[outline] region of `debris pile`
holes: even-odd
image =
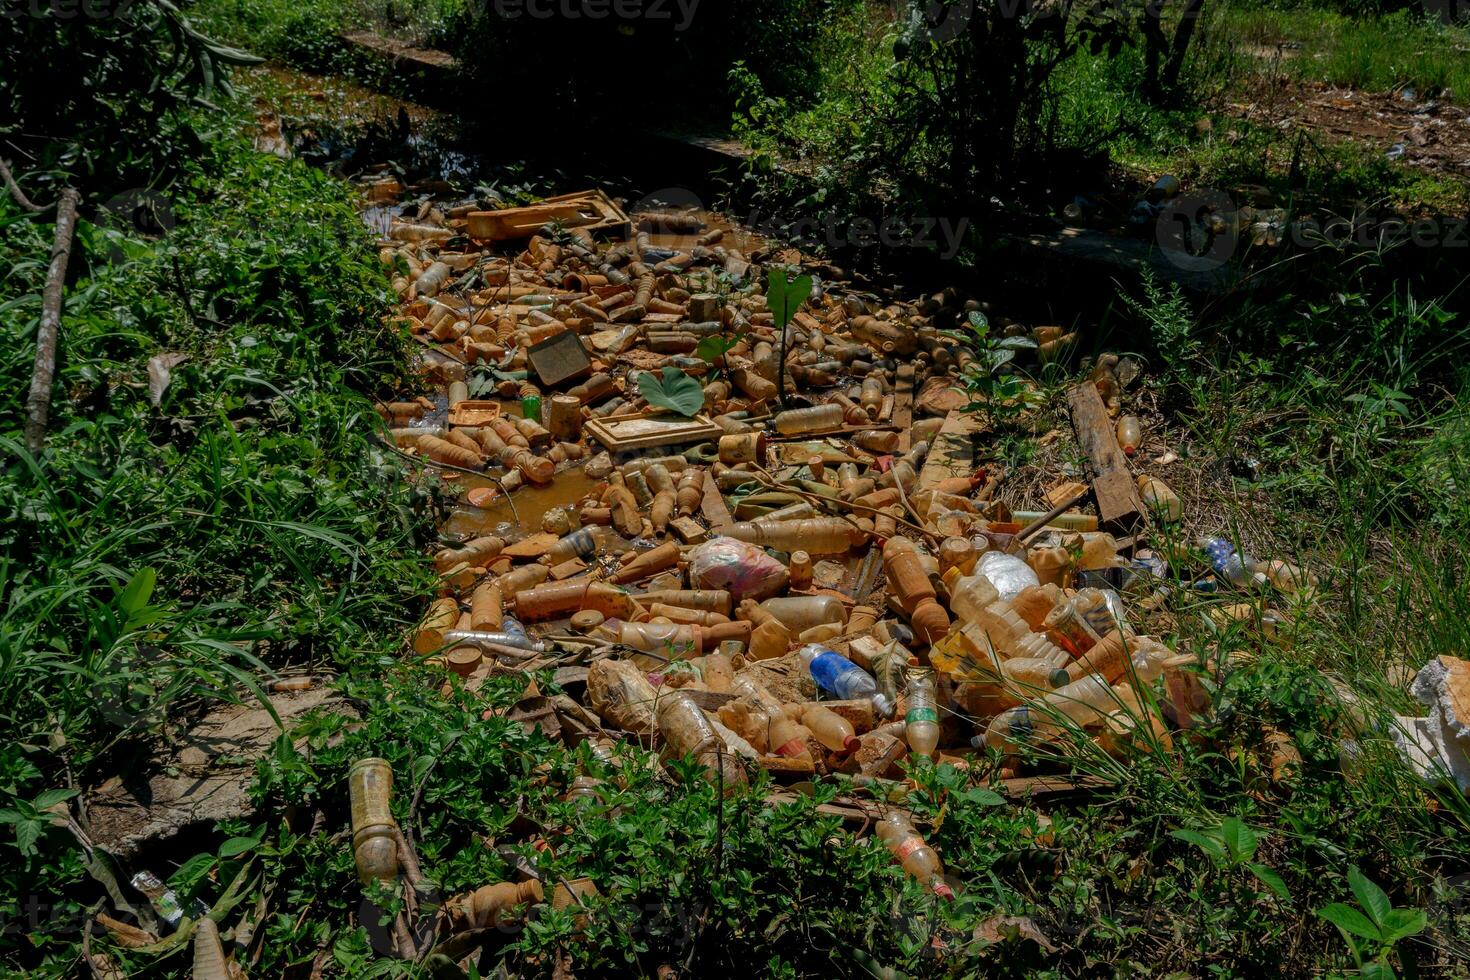
[[[405,319],[443,395],[381,405],[398,450],[436,469],[456,499],[434,562],[444,587],[411,636],[412,649],[475,687],[494,675],[552,669],[563,694],[544,698],[532,682],[513,716],[608,758],[614,741],[632,738],[669,759],[691,757],[728,793],[763,768],[778,782],[844,773],[867,794],[838,798],[872,819],[876,836],[909,874],[948,895],[940,861],[900,806],[906,765],[942,760],[960,767],[999,760],[1018,793],[1066,774],[1069,753],[1165,751],[1211,707],[1201,663],[1142,632],[1136,612],[1157,607],[1171,556],[1144,546],[1147,529],[1180,521],[1181,501],[1162,479],[1134,468],[1147,434],[1123,404],[1141,366],[1104,354],[1067,399],[1091,479],[1052,487],[1047,511],[1012,511],[999,496],[1006,475],[984,455],[986,425],[966,394],[1014,357],[1058,360],[1073,351],[1076,333],[1008,322],[953,291],[902,304],[823,278],[826,268],[711,226],[701,213],[650,213],[623,220],[602,195],[586,191],[546,210],[422,204],[393,219],[380,258],[393,269]],[[494,921],[544,894],[538,882],[495,884],[442,906],[439,937]],[[1281,563],[1262,565],[1215,538],[1200,543],[1216,572],[1200,588],[1306,587],[1307,575]],[[353,838],[365,880],[379,876],[394,847],[366,780],[383,760],[364,760],[354,772]],[[595,795],[600,769],[565,787],[567,799]]]

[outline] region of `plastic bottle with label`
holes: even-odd
[[[1096,721],[1118,707],[1118,698],[1105,678],[1096,673],[1052,691],[1038,701],[1013,708],[996,715],[981,738],[986,747],[1013,754],[1021,744],[1046,742],[1059,737],[1067,728],[1069,723],[1080,726]]]
[[[935,683],[933,671],[921,670],[909,670],[906,693],[907,709],[904,719],[905,740],[912,754],[923,757],[931,757],[938,745],[939,729]]]
[[[838,555],[847,553],[862,535],[853,525],[840,518],[809,518],[809,519],[762,524],[747,522],[733,524],[723,529],[721,533],[729,537],[759,546],[787,552],[803,550],[812,555]]]
[[[814,734],[802,724],[783,711],[771,716],[768,743],[770,753],[788,758],[811,760],[810,741]]]
[[[875,827],[874,831],[906,873],[945,898],[953,898],[953,892],[943,880],[943,865],[937,854],[924,840],[905,816],[897,811],[892,811],[880,820]]]

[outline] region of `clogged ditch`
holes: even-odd
[[[663,766],[670,781],[694,772],[728,796],[761,785],[772,802],[833,784],[819,811],[840,817],[943,903],[963,891],[904,802],[916,770],[937,764],[1023,799],[1087,790],[1077,759],[1166,752],[1212,711],[1210,692],[1225,664],[1204,661],[1151,627],[1172,583],[1310,593],[1313,576],[1288,562],[1256,562],[1219,538],[1186,548],[1177,539],[1180,499],[1146,467],[1145,434],[1129,406],[1141,366],[1104,354],[1066,399],[1086,467],[1047,486],[1048,512],[1010,509],[1006,475],[989,454],[990,420],[1035,393],[989,388],[993,368],[1013,357],[1043,362],[1071,355],[1078,338],[1056,327],[1025,327],[952,292],[923,297],[878,295],[823,278],[823,269],[697,212],[650,211],[598,232],[557,223],[514,234],[511,219],[466,200],[400,201],[401,187],[387,178],[366,185],[401,302],[397,315],[422,346],[422,385],[378,406],[398,451],[454,499],[434,562],[442,587],[406,641],[423,666],[472,691],[501,675],[525,678],[524,696],[507,717],[586,749],[581,774],[545,791],[592,808],[629,765]],[[392,954],[474,960],[475,936],[524,921],[536,907],[575,908],[616,883],[543,878],[523,861],[514,878],[396,913]],[[352,845],[362,883],[422,882],[417,858],[394,824],[392,798],[408,779],[382,759],[362,758],[350,773]],[[1272,778],[1291,769],[1296,750],[1284,735],[1273,744]],[[555,849],[555,841],[528,829],[520,842]]]

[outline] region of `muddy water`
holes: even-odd
[[[448,538],[463,539],[504,530],[506,525],[529,534],[540,530],[542,518],[548,511],[558,507],[573,509],[600,483],[584,474],[579,463],[559,473],[550,485],[543,487],[527,486],[514,491],[509,498],[499,492],[492,480],[464,475],[460,477],[459,487],[465,492],[482,487],[496,490],[496,497],[486,507],[474,507],[464,503],[455,509],[443,530]]]

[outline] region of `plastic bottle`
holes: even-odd
[[[772,754],[795,759],[811,759],[810,742],[813,738],[813,733],[783,711],[771,716],[768,740],[769,750]]]
[[[810,554],[802,549],[791,554],[789,587],[795,590],[804,590],[811,587],[813,573],[813,566]]]
[[[1055,606],[1044,619],[1044,625],[1048,635],[1060,646],[1077,656],[1081,656],[1093,647],[1101,638],[1082,614],[1076,596],[1066,601]]]
[[[1257,564],[1254,560],[1240,553],[1230,541],[1217,537],[1204,537],[1199,540],[1199,545],[1208,558],[1217,575],[1232,585],[1243,588],[1266,580],[1265,573],[1252,573],[1251,568]]]
[[[905,716],[905,740],[913,754],[931,758],[938,744],[939,728],[934,676],[931,671],[911,670],[908,675],[906,695],[908,707]]]
[[[1093,674],[1057,689],[1036,702],[1010,709],[999,714],[992,720],[982,738],[986,747],[1010,753],[1026,742],[1044,742],[1058,737],[1066,728],[1067,721],[1079,726],[1094,722],[1118,706],[1118,700],[1111,686],[1101,675]]]
[[[712,782],[721,777],[728,792],[746,783],[745,772],[737,757],[725,750],[719,734],[701,709],[687,693],[676,692],[660,697],[655,712],[657,727],[665,745],[665,756],[671,758],[693,757],[707,768],[707,780]]]
[[[1035,573],[1041,585],[1061,586],[1067,583],[1071,564],[1071,557],[1065,548],[1058,546],[1052,547],[1033,547],[1028,551],[1027,562]]]
[[[1106,532],[1082,533],[1082,552],[1077,564],[1079,569],[1085,571],[1111,567],[1116,563],[1117,549],[1116,539]]]
[[[515,598],[515,610],[519,618],[532,621],[554,618],[580,610],[595,610],[606,617],[630,618],[635,612],[635,603],[632,596],[610,585],[581,578],[558,583],[546,583],[529,590],[520,592]]]
[[[978,558],[972,541],[963,537],[956,536],[947,538],[941,543],[939,550],[939,562],[942,574],[952,568],[958,568],[962,575],[970,575],[974,569]]]
[[[823,705],[815,703],[807,703],[800,708],[800,720],[822,746],[833,752],[847,754],[855,751],[859,744],[852,724],[844,718]]]
[[[1183,510],[1182,503],[1177,495],[1163,480],[1147,475],[1140,475],[1136,481],[1141,499],[1153,512],[1159,520],[1170,523],[1176,522],[1182,519]]]
[[[349,770],[348,778],[354,855],[360,880],[364,885],[372,881],[390,882],[396,879],[399,868],[396,839],[393,834],[395,824],[389,808],[393,779],[391,764],[382,758],[367,758],[356,761]]]
[[[575,558],[589,559],[603,552],[626,549],[628,543],[609,528],[594,525],[580,529],[563,537],[552,546],[545,557],[545,562],[550,565],[557,565]]]
[[[778,699],[763,685],[748,676],[737,676],[731,687],[732,692],[773,718],[784,711],[785,705]]]
[[[998,551],[990,551],[981,555],[976,565],[976,572],[990,580],[1000,600],[1007,602],[1013,599],[1025,589],[1040,584],[1037,575],[1025,561],[1015,556]]]
[[[1126,456],[1134,456],[1142,443],[1143,435],[1141,422],[1136,416],[1127,415],[1120,418],[1116,426],[1116,436],[1118,444]]]
[[[943,580],[948,589],[950,610],[965,623],[977,623],[981,621],[984,609],[999,600],[999,595],[995,587],[988,577],[978,572],[965,576],[955,568],[944,575]]]
[[[732,610],[732,595],[726,590],[654,590],[642,594],[637,597],[644,604],[657,603],[678,606],[688,609],[707,611],[729,616]]]
[[[800,501],[759,516],[752,518],[751,523],[763,525],[795,520],[813,518],[820,516],[816,510],[811,504],[804,501]]]
[[[498,581],[503,597],[508,600],[516,596],[519,592],[531,589],[546,581],[550,573],[550,567],[542,564],[532,564],[518,567],[499,577]]]
[[[445,908],[457,931],[498,928],[513,924],[519,918],[512,913],[519,906],[539,903],[545,899],[541,882],[531,879],[520,883],[503,882],[483,887],[473,892],[455,896],[446,901]]]
[[[1012,600],[1010,604],[1013,611],[1034,631],[1044,628],[1045,616],[1059,604],[1066,601],[1061,589],[1055,585],[1043,583],[1043,584],[1025,589]]]
[[[719,642],[728,639],[749,640],[750,624],[741,622],[724,624],[712,627],[667,623],[632,623],[609,618],[598,629],[599,634],[613,641],[644,653],[657,654],[672,658],[701,654],[704,650],[717,648]]]
[[[791,596],[768,599],[760,603],[760,608],[773,616],[793,633],[798,634],[815,626],[826,624],[843,624],[846,620],[846,611],[841,601],[834,596],[818,595],[814,596]]]
[[[893,811],[881,819],[875,827],[874,831],[906,873],[945,898],[953,898],[953,892],[943,880],[943,866],[936,852],[927,844],[908,820],[899,811]]]
[[[717,712],[720,722],[744,739],[761,754],[766,754],[769,750],[770,716],[760,708],[742,701],[732,701],[720,706]]]
[[[846,554],[861,535],[856,528],[841,518],[812,518],[804,520],[780,522],[772,524],[737,523],[722,529],[724,535],[759,546],[787,552],[803,549],[812,555],[833,555]]]
[[[871,698],[882,714],[888,714],[892,709],[891,702],[878,692],[875,679],[841,654],[816,644],[808,644],[799,650],[800,659],[821,690],[844,700]]]
[[[824,404],[807,408],[795,409],[779,413],[774,417],[774,426],[781,435],[792,435],[829,430],[842,427],[844,420],[844,411],[841,405],[833,404]]]
[[[915,545],[906,538],[892,537],[886,543],[882,552],[889,583],[900,605],[906,612],[917,636],[923,643],[932,644],[945,635],[950,625],[949,617],[936,600],[936,593]]]

